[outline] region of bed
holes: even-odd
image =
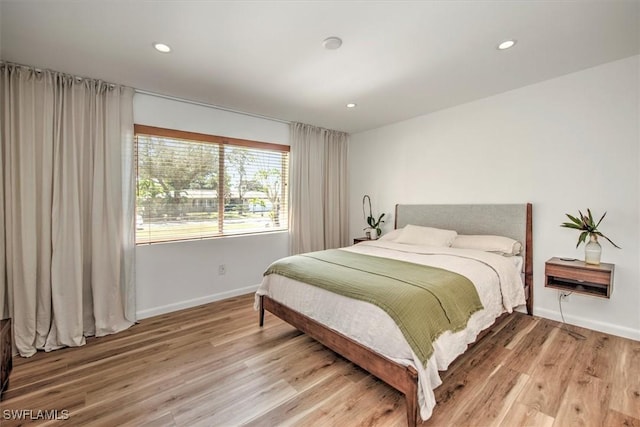
[[[260,312],[260,326],[264,325],[264,310],[269,311],[387,383],[405,395],[408,426],[415,426],[419,418],[428,419],[435,404],[433,391],[441,382],[438,372],[443,370],[471,344],[478,341],[489,328],[502,320],[514,309],[526,310],[531,315],[533,302],[532,283],[532,204],[501,204],[497,205],[396,205],[395,230],[380,240],[365,242],[338,251],[340,256],[353,257],[356,263],[362,258],[380,260],[380,269],[386,268],[382,262],[388,258],[413,265],[428,265],[441,269],[449,270],[470,280],[475,288],[482,303],[481,308],[471,310],[463,329],[438,334],[428,354],[420,351],[397,320],[379,306],[306,283],[306,279],[297,280],[277,271],[265,276],[262,284],[256,293],[256,307]],[[503,236],[523,243],[519,256],[509,257],[477,250],[407,244],[399,238],[410,227],[431,227],[437,229],[453,230],[463,237],[471,235],[490,235]],[[309,256],[328,257],[335,255],[329,250]],[[359,276],[352,281],[367,281]]]

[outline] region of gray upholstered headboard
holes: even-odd
[[[426,205],[405,205],[397,204],[396,209],[396,228],[401,228],[409,224],[454,230],[461,234],[486,234],[506,236],[520,241],[523,245],[526,241],[526,204],[494,204]]]
[[[442,204],[428,205],[396,205],[395,228],[401,228],[409,224],[454,230],[461,234],[471,235],[480,234],[500,235],[512,238],[521,242],[524,249],[523,258],[524,256],[525,291],[528,295],[527,308],[530,314],[532,313],[533,296],[532,291],[533,261],[532,234],[532,204],[460,204],[446,205]]]

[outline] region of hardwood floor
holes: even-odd
[[[39,353],[30,359],[15,358],[9,388],[0,404],[0,423],[3,427],[30,424],[75,426],[206,426],[221,425],[405,426],[406,418],[402,395],[268,313],[263,328],[258,328],[258,313],[252,310],[253,294],[144,320],[121,334],[89,340],[86,347]],[[431,419],[423,426],[640,426],[640,342],[578,328],[585,340],[574,339],[554,321],[515,314],[459,359],[442,375],[444,382],[436,391],[438,404]],[[12,409],[30,418],[38,418],[38,410],[69,419],[54,421],[11,421]]]

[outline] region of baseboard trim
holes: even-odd
[[[136,315],[139,320],[167,313],[197,306],[229,298],[254,292],[258,289],[259,285],[254,285],[246,287],[209,295],[202,297],[178,302],[148,309],[137,311]],[[640,341],[640,330],[638,330],[609,323],[596,321],[589,319],[569,314],[565,314],[565,319],[567,323],[578,326],[623,337]],[[557,321],[562,321],[559,311],[551,310],[542,308],[534,307],[534,315]]]
[[[564,316],[566,323],[573,325],[622,337],[640,341],[640,330],[617,325],[609,323],[596,321],[589,319],[569,314],[565,314]],[[534,307],[534,315],[561,322],[562,320],[560,312],[558,311]]]
[[[136,312],[137,318],[138,320],[172,312],[205,304],[229,298],[254,292],[258,289],[259,285],[247,286],[249,287],[240,288],[193,299],[178,302],[157,307],[141,310]]]

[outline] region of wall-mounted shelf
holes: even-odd
[[[584,261],[576,260],[565,260],[555,257],[547,261],[545,265],[545,287],[566,291],[606,298],[610,298],[613,286],[614,268],[614,264],[604,263],[597,265],[586,264]]]

